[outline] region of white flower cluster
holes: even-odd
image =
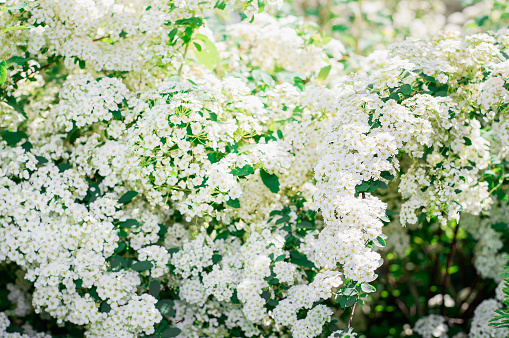
[[[0,336],[4,338],[49,338],[53,337],[49,334],[40,332],[36,332],[30,327],[24,327],[25,333],[21,334],[17,332],[9,332],[5,330],[10,326],[10,322],[7,316],[4,312],[0,312]]]
[[[427,315],[429,316],[422,317],[417,320],[413,329],[416,332],[424,338],[436,338],[434,337],[444,338],[448,337],[447,333],[449,328],[446,322],[445,323],[445,318],[439,315]]]
[[[509,329],[505,328],[496,328],[490,325],[490,320],[495,316],[495,310],[502,308],[502,304],[495,299],[487,299],[477,306],[474,312],[474,316],[472,321],[470,331],[468,336],[473,338],[490,337],[505,337],[509,335]]]

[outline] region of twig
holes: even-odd
[[[450,274],[449,271],[453,261],[454,255],[456,248],[457,238],[459,227],[459,223],[457,223],[454,232],[453,240],[451,246],[447,259],[446,264],[446,273],[442,283],[442,287],[441,291],[442,295],[442,300],[440,313],[444,316],[445,306],[445,295],[447,287],[449,283],[450,278]]]
[[[355,307],[357,303],[356,301],[352,307],[351,313],[350,316],[348,323],[348,328],[352,327],[351,326],[351,323],[354,315]]]
[[[107,35],[105,36],[91,40],[94,42],[99,41],[103,39],[109,38],[110,36],[111,35]]]

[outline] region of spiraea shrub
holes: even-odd
[[[465,34],[461,31],[444,30],[427,37],[401,39],[417,30],[400,22],[393,27],[399,34],[385,51],[361,55],[391,37],[381,30],[365,51],[358,42],[371,37],[336,35],[350,27],[335,25],[299,14],[298,3],[274,1],[15,1],[3,3],[0,16],[0,98],[0,337],[384,337],[391,336],[454,337],[506,337],[509,333],[505,323],[507,296],[502,274],[508,262],[507,178],[509,147],[509,29]],[[372,25],[359,0],[360,16],[352,19],[352,31],[361,34],[362,27]],[[421,8],[418,16],[431,20],[437,5]],[[496,13],[506,8],[499,4],[491,9]]]

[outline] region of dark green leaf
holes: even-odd
[[[117,254],[123,251],[127,246],[125,242],[120,242],[115,250],[116,255]]]
[[[290,220],[290,216],[286,215],[283,216],[276,221],[275,224],[278,225],[282,223],[288,222]]]
[[[280,188],[279,180],[277,176],[274,174],[270,174],[263,169],[260,169],[260,174],[262,181],[267,188],[269,188],[270,191],[274,193],[278,193]]]
[[[277,131],[277,135],[279,139],[283,139],[283,135],[282,131],[278,129]]]
[[[111,308],[109,304],[105,301],[103,301],[100,308],[100,312],[105,313],[109,313],[111,310]]]
[[[412,93],[411,92],[412,89],[410,84],[405,84],[400,87],[401,93],[402,93],[407,96],[408,96]]]
[[[165,338],[172,337],[176,337],[181,334],[181,330],[177,328],[168,328],[162,332],[161,337]]]
[[[58,165],[57,166],[60,172],[63,172],[67,170],[72,168],[72,166],[68,163],[62,163]]]
[[[472,144],[472,142],[469,138],[465,137],[462,139],[464,140],[464,144],[467,146],[473,145]]]
[[[150,295],[151,295],[155,298],[157,298],[159,294],[161,289],[161,285],[157,280],[153,280],[150,284],[149,287],[149,291]]]
[[[8,145],[13,146],[17,146],[15,145],[23,139],[24,139],[28,138],[27,134],[21,131],[12,132],[8,131],[2,133],[2,139],[6,141]]]
[[[312,229],[313,229],[313,224],[309,222],[305,221],[301,222],[296,225],[297,228]]]
[[[370,187],[368,183],[366,182],[365,182],[361,183],[362,184],[356,186],[355,190],[359,192],[364,192],[368,190],[369,190]]]
[[[213,264],[217,264],[222,258],[222,256],[218,254],[213,254],[212,258]]]
[[[136,228],[140,227],[140,223],[137,220],[133,219],[127,219],[126,221],[122,222],[119,223],[119,226],[123,228]]]
[[[15,98],[11,96],[10,96],[5,99],[5,102],[10,106],[16,111],[22,115],[23,117],[28,118],[26,114],[22,108],[18,104]]]
[[[149,261],[138,261],[131,266],[131,270],[132,269],[136,271],[143,271],[150,270],[153,266],[153,264]]]
[[[225,203],[229,206],[233,208],[240,208],[240,202],[238,198],[236,199],[230,199]]]
[[[391,180],[394,179],[394,175],[393,175],[388,171],[382,171],[380,175],[383,178],[387,180]]]
[[[133,199],[135,197],[138,195],[138,192],[134,191],[128,191],[119,198],[118,202],[125,205],[126,204],[130,203]]]

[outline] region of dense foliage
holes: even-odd
[[[453,337],[509,337],[509,258],[508,189],[509,147],[509,6],[504,2],[459,3],[434,0],[229,1],[95,0],[10,0],[1,6],[0,105],[0,337]]]

